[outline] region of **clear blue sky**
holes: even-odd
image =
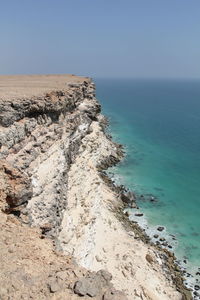
[[[173,77],[200,78],[200,0],[0,0],[0,74],[38,73],[71,73],[96,77]]]

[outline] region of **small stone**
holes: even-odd
[[[95,257],[97,262],[101,262],[102,260],[97,254]]]
[[[126,296],[123,292],[112,289],[113,290],[109,290],[105,292],[102,299],[105,300],[128,300]]]
[[[108,271],[101,269],[103,270],[99,270],[97,273],[98,276],[100,276],[105,280],[107,281],[105,282],[108,282],[112,280],[112,276],[111,273],[108,272]]]
[[[56,273],[56,277],[59,279],[63,280],[67,280],[66,279],[69,275],[67,271],[60,271]]]
[[[46,223],[40,226],[41,231],[42,229],[42,234],[44,234],[50,231],[51,229],[52,231],[52,225],[50,223]]]
[[[126,211],[125,214],[128,218],[131,214],[129,211]]]
[[[131,231],[129,231],[128,234],[129,236],[134,237],[135,235],[135,233]]]
[[[49,286],[50,292],[53,293],[58,292],[56,291],[60,290],[60,287],[56,281],[55,281],[49,284]]]
[[[153,257],[149,254],[146,254],[146,259],[151,265],[154,261]]]
[[[81,296],[85,296],[87,293],[87,288],[81,281],[77,281],[75,284],[74,289],[74,293],[79,295]]]
[[[153,237],[157,239],[159,236],[158,234],[155,234]]]

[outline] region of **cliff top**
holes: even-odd
[[[55,90],[59,90],[66,89],[70,83],[76,84],[77,83],[81,83],[89,78],[85,77],[81,77],[73,75],[68,74],[58,75],[9,75],[3,76],[5,75],[0,75],[0,99],[5,100],[12,100],[18,98],[22,99],[28,97],[36,96],[40,96],[48,92]]]

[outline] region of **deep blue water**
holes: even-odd
[[[178,244],[174,250],[179,259],[187,258],[189,266],[200,267],[200,81],[158,80],[126,80],[96,79],[97,97],[102,105],[103,113],[110,119],[110,130],[115,140],[126,146],[126,159],[114,170],[120,177],[122,182],[138,195],[152,194],[159,200],[156,202],[146,201],[141,198],[137,203],[145,213],[150,226],[162,225],[166,226],[167,232],[176,236]]]

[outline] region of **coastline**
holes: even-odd
[[[186,258],[182,260],[175,254],[174,250],[178,245],[178,240],[175,235],[168,232],[167,227],[160,223],[154,224],[154,226],[148,223],[148,220],[142,207],[140,207],[140,199],[144,201],[145,194],[141,196],[141,194],[134,194],[135,192],[134,189],[127,189],[126,183],[122,176],[119,172],[120,168],[112,169],[107,172],[107,176],[111,178],[111,184],[122,187],[125,191],[125,194],[130,193],[134,195],[135,201],[131,199],[128,206],[125,202],[124,211],[125,215],[129,218],[130,222],[135,223],[137,227],[139,227],[141,231],[141,235],[145,235],[144,241],[151,244],[158,249],[162,251],[163,250],[170,254],[170,258],[172,255],[173,257],[174,270],[178,269],[180,273],[181,280],[183,281],[182,285],[192,293],[194,299],[199,299],[199,277],[198,279],[199,272],[199,268],[193,266],[193,270],[188,268],[188,262]],[[146,191],[146,195],[148,195],[149,199],[145,201],[152,201],[152,203],[157,202],[157,197],[151,194]],[[117,140],[118,143],[120,139],[115,132],[114,140]],[[109,128],[108,132],[111,137],[112,134]],[[129,151],[125,146],[125,153]],[[150,200],[150,196],[154,198],[153,200]],[[161,230],[157,229],[161,227]]]
[[[145,244],[149,245],[156,250],[157,254],[162,258],[160,259],[165,261],[163,268],[164,272],[168,275],[168,271],[170,271],[171,276],[175,285],[177,289],[182,295],[184,299],[192,299],[191,290],[186,287],[184,282],[186,281],[183,270],[180,265],[177,264],[176,257],[174,253],[166,248],[162,248],[161,245],[157,244],[152,239],[146,232],[143,226],[137,221],[130,218],[131,214],[126,212],[133,210],[133,208],[137,211],[138,208],[134,196],[130,199],[128,199],[126,187],[115,183],[110,177],[110,176],[103,172],[103,179],[108,186],[115,192],[121,196],[118,196],[122,199],[121,195],[125,196],[125,201],[121,201],[124,203],[113,209],[113,212],[123,225],[125,230],[130,233],[132,230],[135,234],[134,238],[140,240]],[[118,162],[111,164],[106,167],[112,167],[120,162],[126,154],[127,153],[123,150],[123,156],[120,157]],[[118,144],[120,149],[123,149],[123,145]],[[109,133],[109,137],[112,141],[112,137]],[[109,126],[109,122],[107,120],[107,126]],[[131,194],[134,195],[132,191],[131,190]],[[162,226],[162,224],[159,225]]]
[[[32,227],[40,228],[43,233],[43,237],[52,239],[57,250],[61,251],[66,255],[71,255],[79,265],[93,272],[105,269],[113,275],[112,283],[115,289],[123,291],[129,300],[136,299],[156,299],[161,300],[174,299],[192,299],[191,294],[184,286],[181,272],[175,263],[173,253],[160,248],[151,242],[141,227],[130,221],[124,213],[125,205],[121,199],[122,189],[114,184],[104,171],[109,167],[119,162],[123,155],[121,146],[113,142],[105,130],[105,119],[101,114],[100,105],[95,97],[95,87],[92,81],[87,78],[70,77],[70,81],[67,89],[64,84],[66,79],[61,77],[61,84],[58,89],[50,84],[44,95],[36,95],[34,90],[33,97],[28,93],[25,98],[20,99],[18,93],[6,102],[4,97],[2,102],[1,125],[1,152],[2,174],[7,182],[6,188],[3,192],[3,206],[6,213],[12,213],[19,221]],[[45,79],[49,82],[51,77]]]

